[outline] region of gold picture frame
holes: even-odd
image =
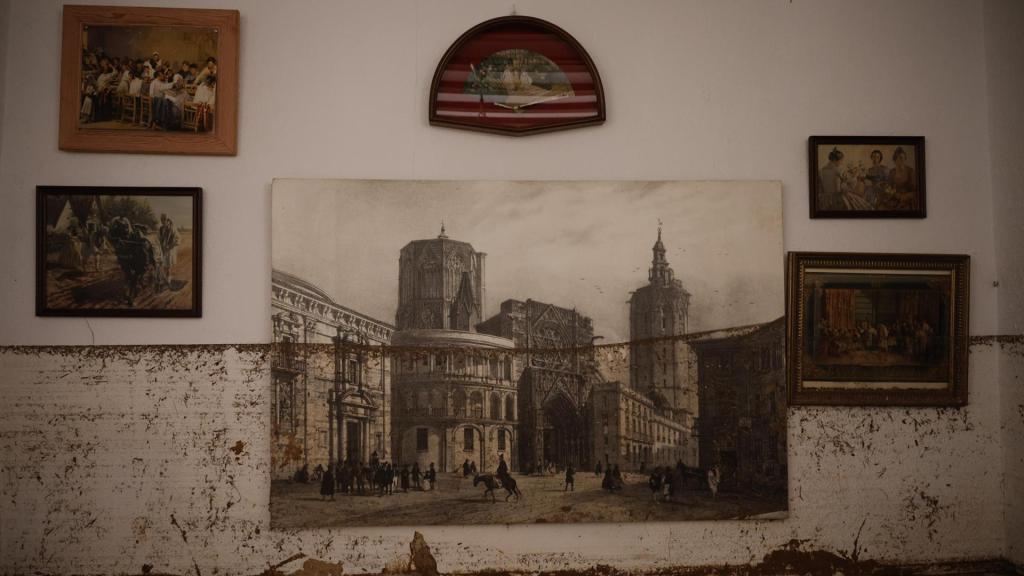
[[[789,252],[787,266],[788,397],[790,405],[860,405],[963,406],[968,401],[968,323],[970,259],[963,255],[886,254]]]

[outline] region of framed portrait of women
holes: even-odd
[[[233,10],[153,8],[66,5],[63,9],[59,149],[73,151],[216,155],[236,155],[237,129],[239,11]]]
[[[809,138],[809,164],[810,218],[922,218],[926,217],[925,154],[923,137],[813,136]]]

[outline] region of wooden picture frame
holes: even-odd
[[[36,316],[169,317],[202,317],[202,188],[97,187],[79,186],[38,186],[37,191],[36,293]]]
[[[790,405],[831,405],[962,406],[968,402],[968,325],[970,259],[964,255],[820,253],[796,252],[787,254],[788,394]]]
[[[59,137],[59,149],[70,151],[212,155],[235,155],[237,151],[237,105],[238,99],[239,11],[233,10],[190,9],[64,5],[63,10]],[[172,99],[149,91],[154,75],[159,82],[173,84]],[[196,64],[196,71],[181,70],[184,63]],[[166,65],[178,68],[161,73]]]
[[[925,152],[924,137],[914,136],[811,136],[808,140],[809,170],[809,202],[811,218],[926,218]]]
[[[433,76],[429,97],[429,123],[433,125],[517,136],[602,124],[606,118],[604,92],[596,66],[582,45],[566,31],[552,23],[538,18],[514,15],[488,20],[473,27],[459,37],[443,55]]]

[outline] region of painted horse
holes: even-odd
[[[484,500],[489,493],[492,498],[492,502],[496,501],[495,494],[495,490],[500,487],[504,488],[507,493],[505,500],[507,502],[510,497],[515,496],[518,502],[522,496],[522,492],[518,488],[515,479],[510,475],[504,475],[500,482],[495,476],[490,474],[482,475],[478,474],[474,476],[473,485],[477,486],[482,483],[486,487],[483,494]]]

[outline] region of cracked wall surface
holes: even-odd
[[[442,571],[580,569],[602,564],[633,568],[753,563],[794,539],[806,547],[870,559],[906,562],[998,557],[1002,554],[1003,536],[1001,489],[999,408],[994,370],[1001,348],[997,341],[980,341],[971,348],[971,404],[963,409],[817,408],[790,409],[790,516],[788,520],[589,525],[585,530],[559,525],[411,527],[274,531],[269,529],[269,377],[266,346],[4,348],[0,354],[0,404],[6,407],[0,430],[3,469],[0,473],[0,573],[138,573],[145,566],[161,574],[255,574],[296,554],[326,562],[341,562],[347,573],[376,572],[407,560],[413,531],[421,531]]]

